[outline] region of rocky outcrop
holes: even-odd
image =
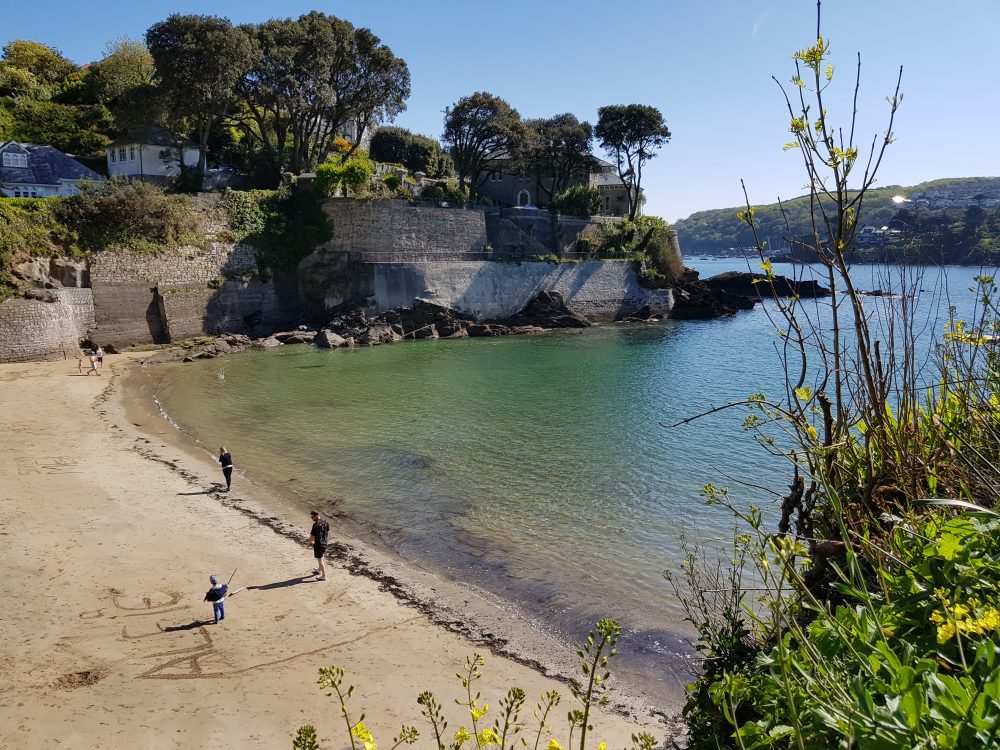
[[[541,291],[533,297],[519,313],[502,321],[504,325],[511,327],[531,326],[541,328],[581,328],[588,327],[592,324],[584,317],[571,311],[566,305],[562,295],[555,291]]]
[[[820,297],[830,295],[830,291],[812,280],[794,280],[781,276],[775,276],[770,282],[763,274],[728,272],[700,281],[698,272],[686,268],[686,274],[681,284],[674,289],[674,305],[670,317],[678,319],[708,319],[733,315],[740,311],[752,309],[757,302],[775,295],[779,296]]]
[[[795,296],[806,298],[830,296],[830,291],[814,280],[798,280],[776,275],[770,282],[764,274],[744,272],[725,272],[703,281],[712,291],[722,291],[735,296],[754,298],[766,298],[774,296],[785,297]]]

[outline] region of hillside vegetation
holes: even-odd
[[[961,209],[934,209],[921,206],[921,197],[936,191],[947,191],[953,195],[973,199],[987,192],[993,199],[1000,194],[1000,178],[951,178],[931,181],[912,186],[890,186],[869,190],[858,217],[858,226],[890,226],[894,219],[899,219],[899,228],[905,229],[917,222],[928,227],[943,223],[953,223],[965,212]],[[720,252],[728,248],[749,247],[754,245],[749,226],[736,217],[745,206],[697,212],[673,224],[685,255]],[[776,253],[787,251],[786,237],[800,237],[812,233],[809,196],[805,195],[777,204],[757,205],[755,216],[760,237],[769,242],[769,249]],[[916,204],[905,203],[898,205],[891,199],[899,194],[917,200]],[[996,212],[987,208],[983,215],[991,215]]]

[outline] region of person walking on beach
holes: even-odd
[[[98,370],[97,363],[97,359],[96,354],[89,354],[89,359],[90,367],[87,372],[88,376],[92,372],[98,375],[102,374]]]
[[[83,355],[82,351],[78,351],[78,357],[77,355],[78,365],[78,370],[79,374],[83,374]]]
[[[97,361],[101,369],[103,368],[103,361],[105,354],[103,348],[99,346],[96,351],[96,355]]]
[[[220,448],[220,454],[217,460],[218,460],[222,467],[226,482],[226,489],[228,492],[231,488],[231,478],[233,471],[233,460],[231,455],[224,446]]]
[[[210,579],[212,586],[206,594],[204,600],[211,603],[213,607],[214,619],[214,623],[217,624],[225,618],[224,603],[225,598],[228,592],[228,584],[219,584],[217,576],[211,574]]]
[[[310,514],[313,523],[307,543],[312,545],[317,567],[312,570],[313,575],[316,575],[318,581],[325,581],[325,575],[324,556],[326,551],[329,531],[329,524],[326,520],[321,518],[318,511],[313,510]]]

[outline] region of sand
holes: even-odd
[[[484,675],[477,685],[495,718],[501,696],[514,684],[524,689],[529,699],[521,715],[534,742],[532,709],[543,691],[558,690],[564,697],[551,722],[556,737],[566,747],[566,711],[576,706],[563,679],[573,671],[573,649],[549,642],[526,623],[506,622],[502,604],[468,591],[464,607],[432,606],[432,593],[445,584],[420,571],[410,571],[419,583],[399,584],[390,564],[378,565],[342,539],[331,549],[324,583],[309,576],[308,520],[265,514],[275,505],[238,474],[231,496],[211,490],[222,474],[205,454],[167,439],[168,425],[151,424],[121,388],[122,376],[142,355],[108,356],[101,376],[78,375],[75,361],[0,366],[0,426],[4,459],[0,464],[0,564],[4,605],[0,617],[0,748],[120,748],[289,747],[298,726],[314,724],[323,747],[338,748],[348,744],[339,707],[315,685],[321,666],[342,666],[355,690],[349,706],[355,718],[363,712],[381,747],[388,748],[401,724],[416,725],[423,735],[417,747],[434,747],[415,697],[429,689],[444,705],[451,733],[470,719],[452,700],[463,693],[455,675],[474,652],[486,657]],[[612,711],[599,712],[592,737],[616,748],[627,746],[633,731],[648,730],[661,742],[676,731],[676,724],[612,689]],[[236,570],[233,588],[248,587],[226,600],[226,620],[211,624],[211,606],[202,601],[212,573],[226,579]]]

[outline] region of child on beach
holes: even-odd
[[[99,346],[96,351],[96,355],[97,361],[100,367],[103,368],[103,362],[105,354],[103,348]]]
[[[89,355],[90,369],[88,369],[88,376],[92,372],[98,375],[102,374],[98,371],[97,358],[95,354]]]
[[[224,605],[224,601],[228,591],[228,584],[219,584],[217,576],[211,574],[210,579],[212,586],[206,594],[204,601],[212,603],[214,616],[214,623],[217,624],[225,618]]]

